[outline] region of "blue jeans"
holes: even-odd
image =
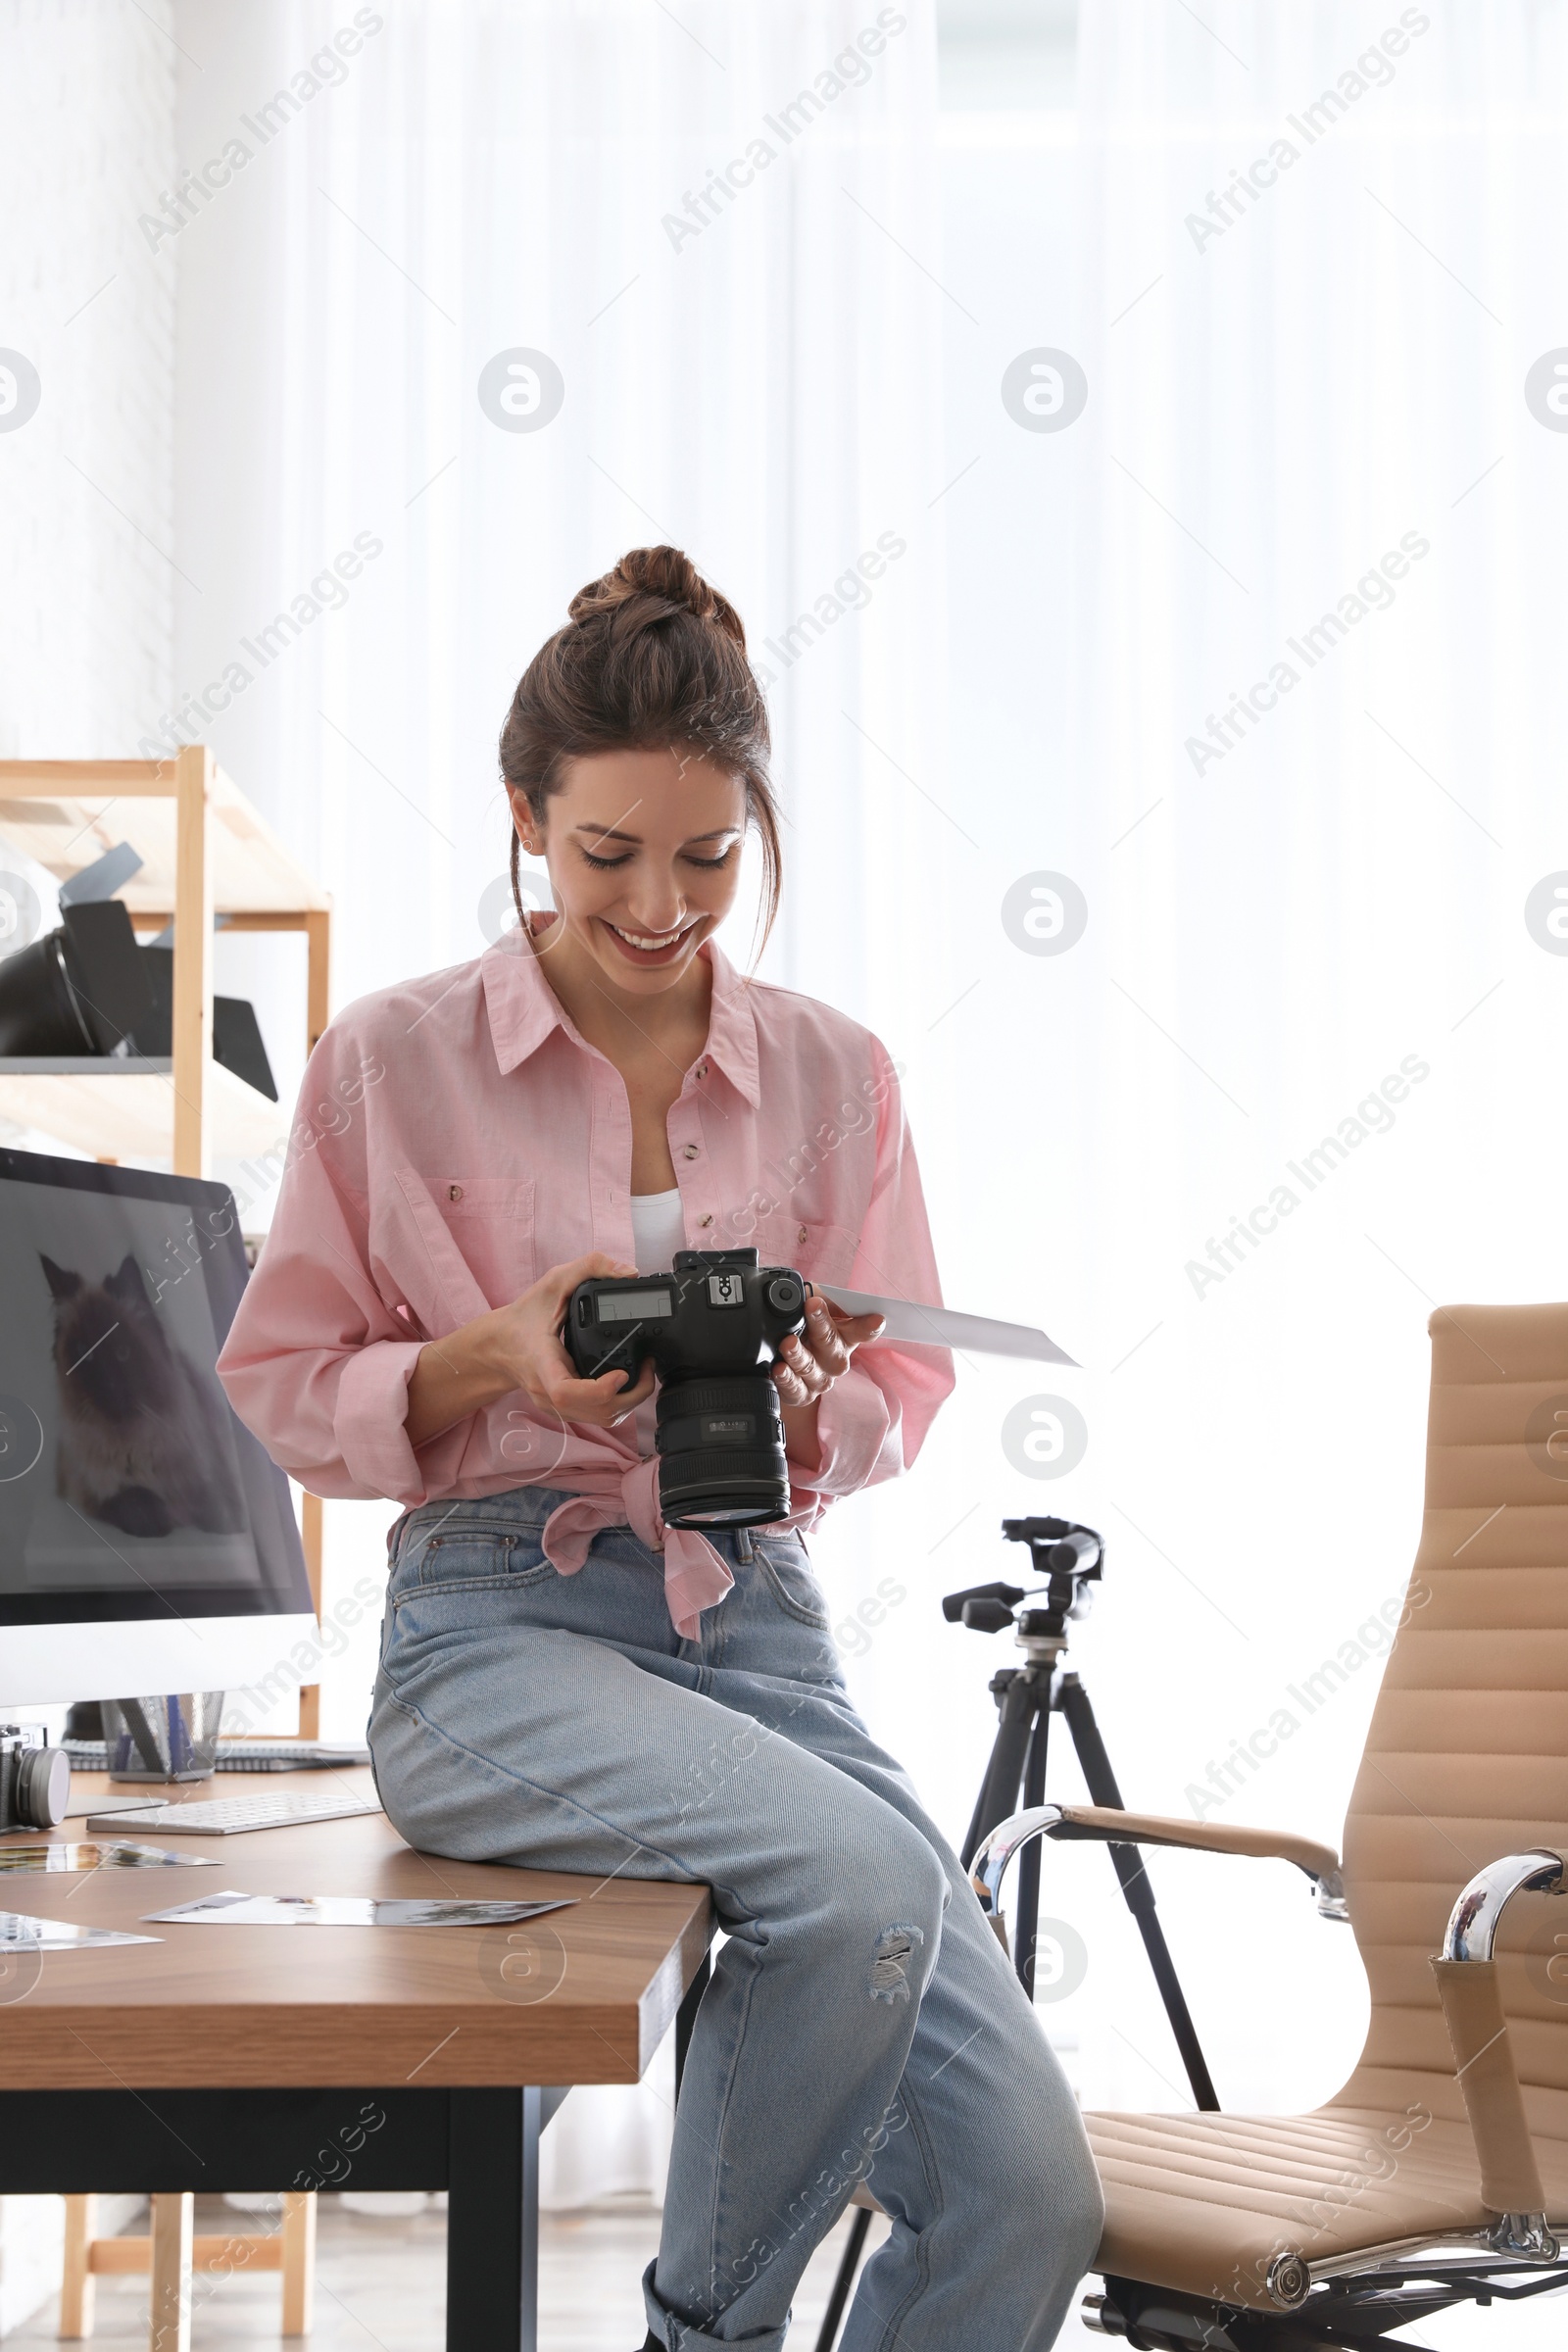
[[[715,2343],[777,2352],[805,2261],[862,2180],[892,2218],[891,2234],[864,2272],[844,2335],[844,2352],[1045,2352],[1095,2251],[1102,2213],[1099,2185],[1078,2112],[1053,2052],[960,1868],[897,1763],[876,1745],[850,1704],[804,1543],[796,1534],[720,1533],[737,1581],[691,1643],[676,1637],[663,1601],[662,1563],[624,1528],[601,1534],[580,1573],[562,1578],[543,1557],[539,1532],[560,1494],[537,1488],[414,1510],[395,1529],[386,1626],[369,1734],[380,1793],[397,1830],[416,1847],[460,1859],[708,1884],[725,1936],[697,2017],[678,2105],[660,2253],[644,2280],[649,2328],[673,2352]]]

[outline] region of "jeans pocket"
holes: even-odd
[[[754,1535],[754,1555],[778,1605],[795,1621],[824,1632],[830,1624],[826,1599],[810,1569],[805,1544],[797,1534],[769,1537]]]
[[[467,1523],[404,1545],[396,1569],[392,1598],[394,1611],[418,1595],[491,1590],[515,1591],[557,1574],[543,1550],[540,1530],[475,1526]]]

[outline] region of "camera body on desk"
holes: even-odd
[[[71,1768],[65,1750],[47,1745],[42,1725],[0,1724],[0,1831],[52,1828],[64,1818],[70,1797]]]
[[[679,1250],[669,1274],[589,1279],[575,1288],[568,1305],[564,1338],[578,1373],[589,1378],[619,1368],[633,1381],[642,1362],[651,1357],[661,1379],[656,1421],[661,1511],[669,1526],[768,1524],[788,1516],[790,1496],[779,1397],[769,1370],[784,1338],[805,1328],[807,1285],[792,1267],[760,1267],[755,1247],[714,1251]]]

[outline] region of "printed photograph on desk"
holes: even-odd
[[[128,1932],[75,1925],[15,1912],[0,1911],[0,1954],[23,1952],[60,1952],[110,1944],[154,1943],[163,1939]]]
[[[5,1391],[0,1396],[0,1622],[23,1623],[73,1608],[97,1619],[144,1607],[147,1588],[177,1592],[182,1616],[244,1610],[248,1592],[262,1607],[270,1576],[253,1537],[244,1458],[250,1443],[235,1422],[214,1373],[219,1341],[192,1211],[180,1204],[33,1181],[0,1169],[0,1321],[7,1333]]]
[[[255,1896],[234,1890],[220,1890],[201,1899],[145,1916],[155,1923],[303,1927],[486,1927],[512,1925],[546,1912],[573,1906],[577,1897],[529,1902],[487,1900],[349,1897]]]
[[[126,1841],[75,1841],[0,1844],[0,1873],[92,1874],[100,1871],[183,1866],[216,1867],[216,1858]]]

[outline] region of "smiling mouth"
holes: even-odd
[[[614,938],[623,955],[635,962],[656,963],[669,960],[697,928],[702,918],[698,917],[665,934],[658,935],[636,932],[603,918],[604,926]]]

